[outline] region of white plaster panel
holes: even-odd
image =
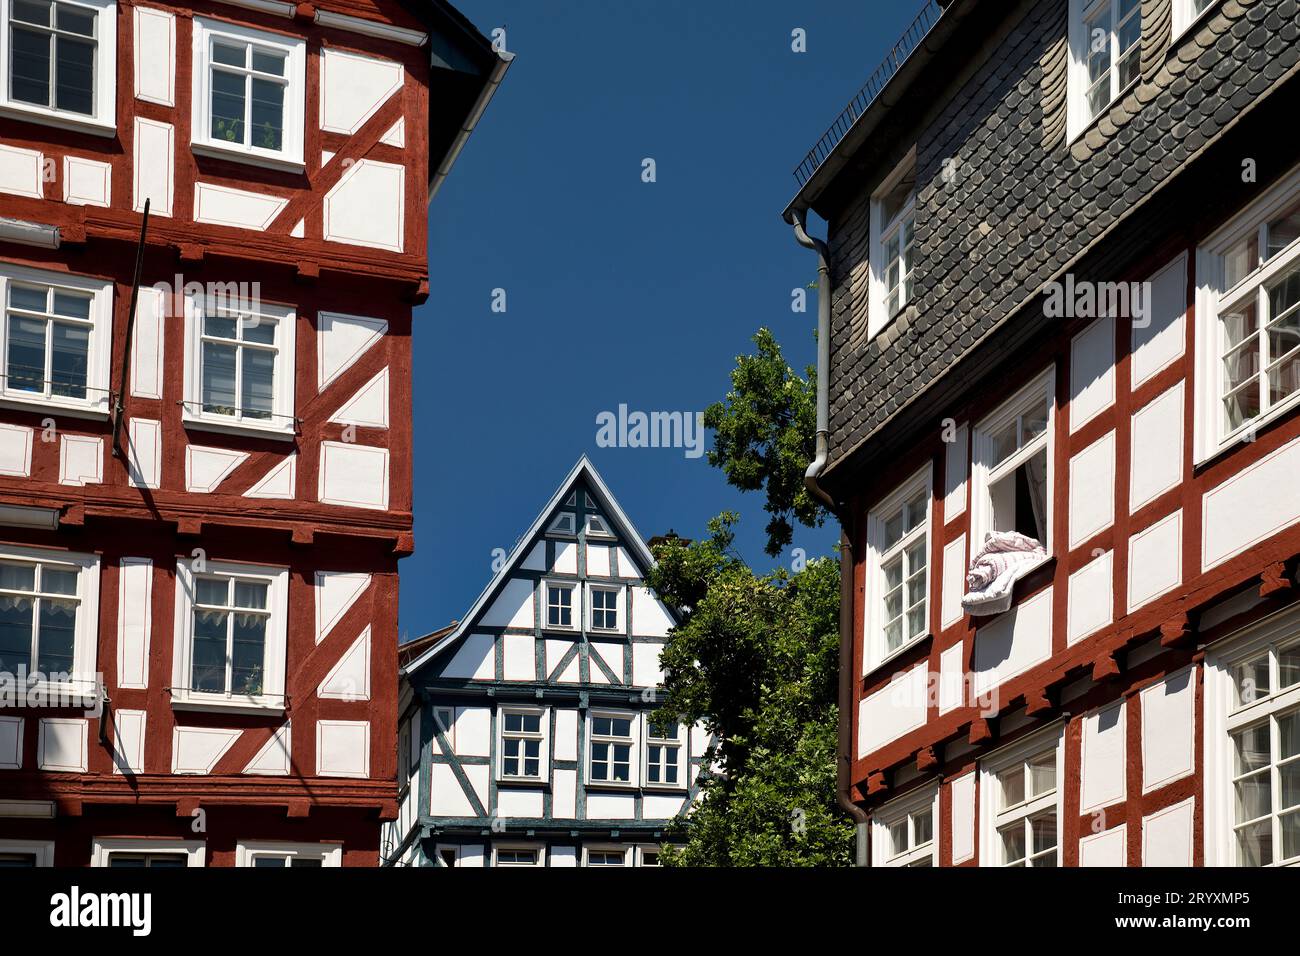
[[[942,555],[941,628],[946,629],[960,622],[964,616],[961,601],[965,588],[965,578],[967,571],[966,535],[964,533],[943,547]]]
[[[138,212],[143,211],[146,199],[150,200],[150,216],[169,217],[173,216],[174,190],[174,148],[175,132],[173,126],[136,116],[134,120],[133,187],[133,209]]]
[[[324,238],[330,241],[383,249],[399,253],[403,251],[405,222],[405,167],[363,158],[352,165],[324,198]]]
[[[1126,825],[1122,824],[1117,827],[1084,837],[1079,840],[1079,867],[1125,867],[1127,863],[1127,840]]]
[[[221,482],[237,467],[249,457],[247,453],[226,449],[187,445],[185,461],[186,487],[190,493],[210,493],[216,491]]]
[[[664,676],[660,663],[660,658],[664,645],[659,643],[648,643],[638,642],[631,645],[633,671],[632,682],[635,687],[656,687],[663,683]]]
[[[631,588],[632,600],[632,611],[631,634],[647,637],[667,637],[674,622],[669,612],[651,589],[634,586]]]
[[[144,762],[147,716],[146,712],[141,710],[121,710],[114,709],[112,713],[113,733],[113,753],[114,773],[121,774],[138,774],[144,771]]]
[[[466,637],[443,671],[443,676],[449,678],[491,680],[495,675],[495,641],[492,635],[482,634],[473,634]]]
[[[553,814],[556,818],[569,819],[576,817],[576,792],[577,788],[576,771],[561,769],[556,769],[553,774],[553,787],[552,810]]]
[[[100,437],[69,435],[60,435],[60,471],[59,480],[62,485],[80,486],[103,483],[103,441]]]
[[[954,865],[973,859],[975,852],[975,818],[976,774],[972,772],[953,780],[949,791],[951,802],[952,862]]]
[[[522,578],[512,578],[506,582],[482,617],[482,625],[488,627],[512,627],[532,629],[535,625],[534,610],[535,587],[533,581]]]
[[[469,798],[466,794],[450,765],[435,762],[431,767],[431,812],[435,815],[459,817],[476,816],[475,810]]]
[[[1300,520],[1300,482],[1295,479],[1300,473],[1300,439],[1294,439],[1236,474],[1204,495],[1202,503],[1203,550],[1202,568],[1207,571]]]
[[[1126,738],[1126,704],[1122,701],[1087,715],[1083,719],[1081,746],[1080,813],[1085,814],[1121,801],[1125,798]]]
[[[577,575],[577,544],[569,541],[556,542],[555,551],[554,572]]]
[[[555,710],[556,719],[555,728],[554,755],[556,760],[577,760],[578,725],[578,714],[576,710],[565,708]]]
[[[963,644],[959,643],[944,650],[940,655],[939,667],[938,708],[940,713],[945,713],[961,705],[963,701],[964,691]]]
[[[1143,793],[1149,792],[1195,772],[1195,701],[1194,672],[1189,668],[1170,675],[1141,691],[1143,778]]]
[[[1184,429],[1183,425],[1184,385],[1180,382],[1139,410],[1132,417],[1132,450],[1130,474],[1130,511],[1134,512],[1179,484],[1182,478]]]
[[[111,205],[111,165],[75,156],[65,155],[63,165],[63,181],[64,201],[71,205],[86,205],[100,207],[107,207]]]
[[[38,199],[43,199],[43,155],[38,151],[0,144],[0,192]]]
[[[1067,620],[1067,644],[1072,645],[1110,624],[1113,619],[1113,552],[1107,551],[1070,575],[1068,589]]]
[[[1189,867],[1193,865],[1193,838],[1195,798],[1194,797],[1144,817],[1142,825],[1142,861],[1144,867]]]
[[[922,725],[926,717],[928,670],[927,662],[922,663],[898,676],[889,684],[860,701],[858,712],[858,756],[863,757]]]
[[[37,761],[39,769],[57,772],[86,772],[88,749],[88,720],[75,718],[43,718],[39,720]]]
[[[288,204],[287,198],[246,191],[209,183],[197,182],[194,188],[195,222],[212,224],[263,232],[269,228],[279,214]]]
[[[199,775],[210,774],[221,758],[240,737],[243,731],[236,729],[175,726],[173,730],[172,749],[172,772],[176,774]]]
[[[1070,459],[1069,470],[1069,543],[1071,548],[1077,547],[1113,523],[1115,495],[1115,433],[1111,431]]]
[[[280,776],[288,775],[291,770],[291,723],[287,722],[278,728],[244,768],[242,772],[248,774]]]
[[[162,289],[150,286],[139,288],[136,316],[132,336],[132,360],[130,374],[131,394],[141,398],[161,399],[164,380],[164,350],[166,301]]]
[[[319,644],[370,585],[371,575],[364,572],[346,572],[316,571],[315,576],[315,643]]]
[[[1185,347],[1185,317],[1187,298],[1187,256],[1184,252],[1150,278],[1149,324],[1144,327],[1135,320],[1132,331],[1132,387],[1135,389],[1158,372],[1183,355]]]
[[[350,398],[330,417],[329,422],[364,427],[385,429],[389,427],[389,376],[388,367],[386,366]]]
[[[977,630],[972,661],[972,680],[974,694],[982,695],[1003,682],[1028,670],[1051,655],[1051,614],[1053,590],[1050,586]]]
[[[340,51],[326,46],[321,52],[320,126],[323,130],[350,135],[356,133],[375,112],[403,86],[404,72],[401,63]]]
[[[955,429],[955,440],[945,445],[945,470],[944,523],[950,522],[965,511],[967,500],[967,486],[969,466],[969,424],[963,423]]]
[[[296,454],[290,454],[280,462],[275,464],[252,486],[242,496],[252,498],[290,500],[295,497],[296,483]]]
[[[364,778],[369,776],[370,736],[370,724],[366,721],[317,720],[317,774],[321,776],[352,777]]]
[[[30,477],[33,437],[33,429],[28,427],[0,423],[0,475],[19,477]]]
[[[317,688],[319,698],[355,701],[371,699],[371,627],[367,625],[355,641],[342,655]]]
[[[1128,567],[1128,608],[1130,612],[1156,598],[1177,588],[1181,583],[1182,553],[1182,512],[1175,512],[1130,537]]]
[[[387,322],[382,319],[328,312],[319,312],[317,319],[317,350],[318,392],[322,390],[355,363],[364,353],[382,339],[388,328]]]
[[[117,648],[117,687],[135,689],[147,689],[150,644],[151,640],[153,565],[149,558],[125,557],[120,560],[119,578]]]
[[[1070,370],[1070,398],[1069,415],[1071,432],[1075,431],[1112,405],[1115,399],[1115,338],[1114,319],[1110,316],[1099,318],[1072,339],[1071,343]]]
[[[387,448],[361,445],[353,443],[325,441],[321,443],[320,458],[319,499],[321,503],[376,510],[387,510],[389,498],[389,452]]]
[[[587,792],[587,818],[592,819],[635,819],[635,796],[630,793]]]
[[[23,742],[24,718],[12,716],[0,716],[0,770],[21,769],[23,754]]]
[[[533,681],[537,679],[535,649],[535,638],[531,635],[505,634],[502,638],[504,665],[503,675],[505,680]]]
[[[160,421],[138,418],[131,418],[128,427],[128,471],[130,483],[134,486],[155,489],[160,486],[160,475],[162,455],[162,430]]]
[[[170,107],[175,106],[175,78],[177,70],[176,55],[177,50],[175,20],[171,13],[154,8],[137,6],[134,10],[134,94],[136,98]]]

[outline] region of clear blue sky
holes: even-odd
[[[764,553],[762,497],[735,492],[704,458],[688,459],[680,449],[597,448],[596,415],[603,410],[699,411],[725,395],[736,355],[751,351],[755,329],[770,326],[797,369],[815,361],[815,295],[802,315],[790,311],[791,289],[816,280],[815,256],[798,245],[779,215],[796,190],[792,170],[911,22],[920,0],[806,2],[689,0],[458,0],[458,6],[485,34],[502,25],[517,59],[430,210],[431,300],[415,314],[414,373],[416,554],[401,563],[401,629],[412,638],[462,616],[491,576],[492,550],[512,547],[580,454],[587,452],[641,533],[701,537],[708,519],[727,508],[742,513],[739,546],[756,570],[775,565]],[[839,532],[829,526],[818,531],[797,528],[793,545],[812,555],[829,553]],[[791,52],[791,31],[806,30],[807,53]],[[657,182],[642,183],[642,160],[655,159]],[[490,310],[496,288],[506,290],[506,313]]]

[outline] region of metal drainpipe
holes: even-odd
[[[821,488],[818,479],[828,460],[828,392],[830,349],[830,312],[831,308],[829,254],[825,242],[809,235],[804,224],[805,210],[796,210],[793,214],[793,227],[798,244],[817,252],[818,258],[818,344],[815,457],[806,470],[804,481],[809,492],[826,506],[841,524],[841,595],[838,708],[837,803],[854,820],[856,832],[855,866],[866,867],[868,859],[868,816],[853,800],[850,794],[851,744],[850,717],[853,701],[852,658],[852,615],[843,613],[845,608],[851,608],[853,596],[852,560],[853,524],[846,520],[839,505]]]

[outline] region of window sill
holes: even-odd
[[[11,392],[7,392],[0,396],[0,406],[16,410],[26,410],[37,409],[71,417],[102,420],[107,420],[110,414],[107,402],[100,404],[80,404],[61,401],[57,399],[40,397],[21,397]]]
[[[585,784],[586,790],[606,790],[618,792],[627,792],[639,789],[638,785],[628,782],[595,781],[589,780]]]
[[[193,141],[191,145],[192,152],[200,156],[225,160],[272,170],[296,174],[304,174],[307,166],[303,161],[295,159],[284,159],[201,141]]]
[[[75,680],[67,682],[39,681],[33,684],[22,682],[6,682],[0,697],[0,707],[7,709],[25,709],[66,708],[88,709],[94,707],[99,699],[99,690],[94,681]]]
[[[896,660],[910,650],[932,638],[932,634],[928,632],[911,640],[870,665],[864,671],[861,677],[865,678],[870,676]]]
[[[107,123],[88,117],[84,117],[77,114],[67,114],[9,102],[0,103],[0,115],[19,120],[107,138],[117,137],[117,130],[114,123]]]
[[[682,784],[670,784],[648,783],[642,785],[641,790],[655,794],[672,795],[676,795],[680,796],[685,795],[687,791],[687,787]]]
[[[497,782],[504,785],[534,787],[540,789],[544,789],[547,785],[547,779],[540,777],[517,777],[502,775],[498,775]]]
[[[1035,591],[1042,585],[1051,581],[1055,574],[1056,558],[1054,554],[1048,553],[1032,564],[1022,569],[1013,582],[1011,604],[1007,611],[980,615],[975,615],[965,611],[963,616],[975,621],[990,621],[1004,614],[1013,612],[1027,597],[1029,592]]]
[[[267,438],[283,441],[293,441],[296,437],[296,429],[277,426],[262,426],[250,424],[216,420],[198,417],[186,412],[183,417],[184,428],[190,429],[259,438]]]
[[[190,695],[186,692],[176,691],[172,701],[172,709],[185,711],[235,713],[253,715],[283,715],[285,711],[284,705],[271,703],[269,698],[260,699],[256,698],[228,699],[199,697]]]
[[[1247,426],[1239,429],[1219,442],[1203,456],[1197,456],[1193,463],[1195,469],[1202,469],[1221,457],[1236,450],[1241,446],[1250,444],[1258,439],[1263,431],[1278,419],[1293,411],[1300,402],[1300,392],[1296,392],[1256,418]]]
[[[621,629],[609,629],[592,626],[588,628],[588,633],[600,636],[623,636],[625,632]]]

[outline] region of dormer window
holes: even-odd
[[[1080,133],[1136,80],[1139,72],[1142,19],[1140,0],[1070,0],[1070,42],[1071,50],[1069,126],[1072,138]]]
[[[916,183],[914,149],[885,180],[873,196],[871,206],[871,300],[869,306],[868,333],[873,336],[891,322],[911,300],[913,291],[913,260]]]
[[[570,536],[575,534],[575,515],[570,512],[560,512],[555,518],[548,529],[549,533]]]

